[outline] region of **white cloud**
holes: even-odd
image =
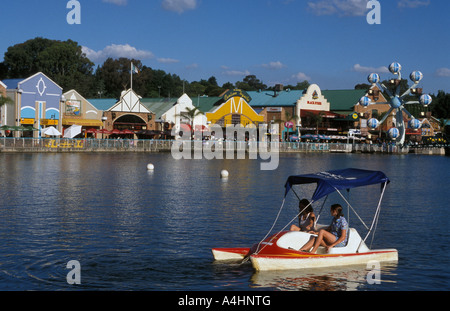
[[[270,62],[267,64],[262,64],[262,67],[275,70],[282,69],[280,68],[287,67],[279,61],[275,61],[277,62]]]
[[[250,75],[250,72],[247,70],[243,71],[233,70],[227,70],[222,74],[229,76],[245,76]]]
[[[159,58],[156,60],[160,63],[170,64],[171,63],[176,63],[180,62],[179,60],[170,58]]]
[[[196,8],[197,6],[197,0],[162,0],[162,5],[163,9],[170,11],[176,12],[181,14],[187,10],[192,10]]]
[[[197,63],[193,63],[191,64],[186,66],[187,69],[195,69],[199,68],[199,65]]]
[[[442,77],[450,77],[450,68],[440,68],[436,71],[436,75]]]
[[[292,78],[298,80],[298,81],[311,80],[311,77],[310,77],[304,73],[302,72],[298,72],[297,74],[293,75],[292,74]]]
[[[398,3],[398,7],[403,8],[416,8],[422,6],[427,6],[430,4],[430,0],[400,0]]]
[[[362,16],[366,14],[367,10],[367,0],[318,0],[314,1],[309,1],[308,6],[314,14],[319,15],[330,15],[337,14],[341,16]]]
[[[102,62],[106,60],[106,59],[110,57],[116,59],[121,57],[125,57],[130,59],[134,58],[139,60],[153,58],[154,56],[152,52],[143,50],[139,50],[133,47],[128,44],[122,45],[111,44],[102,50],[96,51],[84,46],[83,45],[82,50],[90,60],[96,63]]]
[[[389,70],[386,66],[382,66],[377,68],[373,67],[368,67],[362,66],[359,64],[355,64],[352,68],[352,70],[357,72],[364,73],[388,73],[389,71]]]
[[[118,5],[123,5],[121,6],[127,5],[127,0],[101,0],[106,3],[110,3]]]

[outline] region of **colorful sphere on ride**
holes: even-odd
[[[432,102],[432,97],[429,95],[427,94],[425,94],[421,96],[419,100],[421,105],[426,106],[430,105]]]
[[[397,96],[396,96],[392,98],[390,102],[390,106],[393,108],[399,108],[402,104],[401,99]]]
[[[396,128],[391,128],[390,130],[389,128],[388,134],[391,139],[395,139],[399,137],[399,130]]]
[[[414,71],[410,74],[410,78],[413,82],[417,83],[423,78],[423,74],[419,71]]]
[[[409,127],[413,129],[418,129],[420,128],[422,124],[421,124],[420,120],[416,119],[413,119],[409,121]]]
[[[361,97],[360,101],[359,99],[359,104],[365,107],[369,106],[371,103],[371,99],[369,97],[365,96],[363,97]]]
[[[371,84],[375,84],[379,82],[380,80],[380,76],[376,73],[372,73],[368,76],[368,80]]]
[[[374,129],[378,127],[379,125],[379,121],[377,119],[373,118],[369,119],[367,123],[370,128]]]
[[[401,70],[402,68],[400,64],[396,62],[394,62],[389,65],[389,71],[394,74],[398,74]]]

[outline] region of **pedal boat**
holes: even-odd
[[[281,231],[266,238],[250,247],[222,248],[213,248],[212,253],[215,260],[250,260],[255,270],[259,271],[299,269],[365,264],[371,261],[384,262],[398,262],[398,253],[396,249],[369,249],[365,242],[367,238],[376,226],[380,212],[381,201],[389,179],[381,172],[356,169],[346,169],[305,175],[289,176],[285,186],[285,197],[294,184],[317,183],[316,189],[312,198],[311,203],[335,191],[342,195],[339,190],[347,190],[351,188],[380,183],[382,187],[382,191],[372,223],[364,240],[354,228],[348,228],[348,243],[343,247],[333,247],[327,253],[326,248],[320,246],[315,254],[299,250],[309,239],[313,234],[297,231]],[[316,225],[316,230],[327,226]]]

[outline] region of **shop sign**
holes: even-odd
[[[307,104],[312,105],[322,105],[322,102],[316,101],[307,101]]]
[[[33,125],[34,123],[34,119],[32,118],[21,118],[21,124]]]
[[[247,102],[247,103],[251,101],[251,97],[248,94],[248,93],[243,90],[239,89],[235,89],[228,91],[223,97],[223,98],[225,102],[229,100],[230,98],[235,97],[239,97],[244,98]]]
[[[56,119],[41,119],[40,125],[58,125],[58,120]]]

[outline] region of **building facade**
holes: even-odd
[[[4,80],[5,84],[8,85],[7,92],[8,96],[14,101],[14,125],[19,126],[31,126],[36,129],[39,130],[52,125],[60,131],[62,130],[61,118],[62,92],[62,88],[41,72],[39,72],[25,79]],[[32,131],[33,137],[39,137],[41,131]],[[18,131],[15,136],[19,136]]]
[[[73,125],[80,125],[84,131],[92,128],[99,129],[103,127],[103,111],[99,110],[94,106],[80,94],[75,90],[71,90],[63,94],[62,115],[62,134],[64,134],[64,130]]]
[[[119,130],[120,131],[129,130],[134,132],[145,131],[151,131],[156,129],[156,122],[155,114],[141,103],[141,97],[135,93],[132,89],[125,91],[123,91],[119,101],[103,113],[104,128],[109,131]]]

